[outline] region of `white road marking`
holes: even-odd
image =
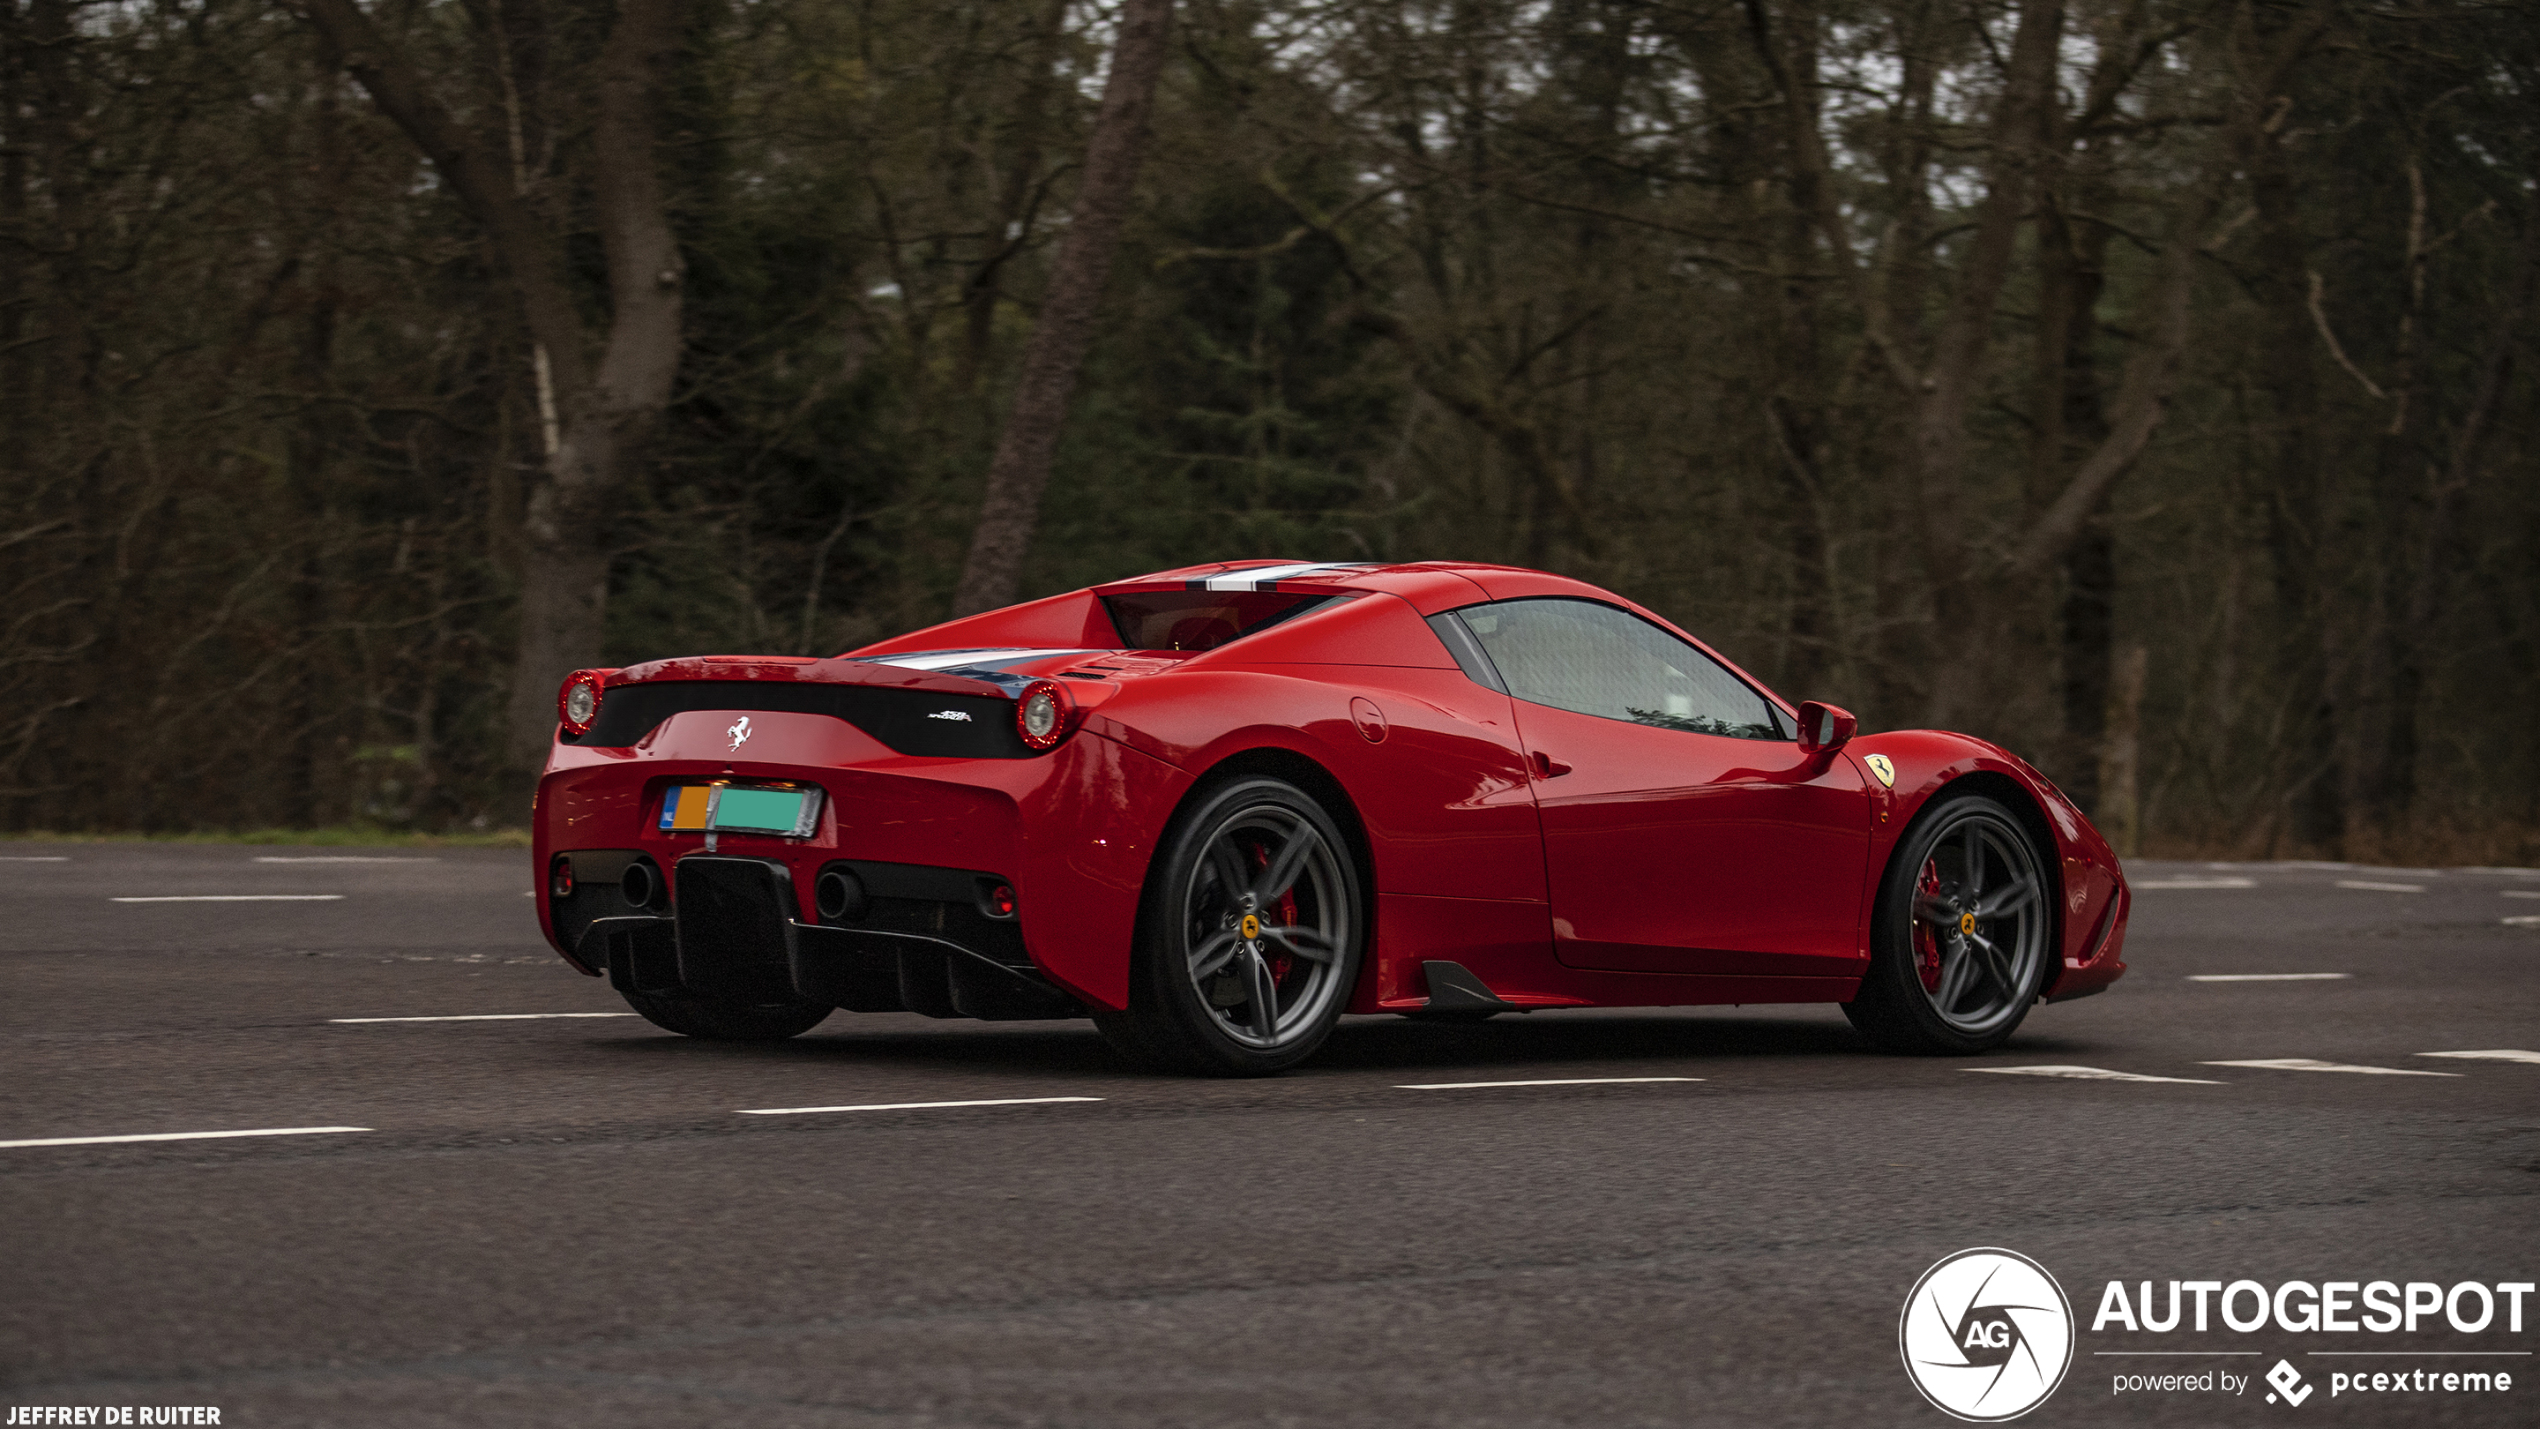
[[[2128,886],[2137,890],[2184,889],[2240,889],[2253,888],[2258,885],[2254,879],[2243,877],[2198,878],[2191,877],[2131,882]]]
[[[2503,925],[2512,926],[2540,926],[2540,915],[2518,915],[2506,917],[2500,920]]]
[[[71,861],[68,856],[0,856],[0,862],[25,863],[61,863]]]
[[[2540,899],[2540,890],[2509,889],[2500,891],[2502,896],[2511,898]]]
[[[252,861],[261,864],[392,864],[431,863],[440,861],[437,857],[421,856],[412,857],[402,856],[257,856]]]
[[[2515,1049],[2493,1049],[2422,1053],[2416,1055],[2426,1057],[2471,1060],[2481,1060],[2517,1063],[2540,1064],[2540,1052]]]
[[[1395,1089],[1430,1090],[1443,1090],[1541,1086],[1699,1082],[1706,1079],[1686,1077],[1618,1077],[1610,1078],[1553,1079],[1473,1082],[1437,1084],[1399,1084]]]
[[[2405,893],[2420,893],[2424,891],[2423,885],[2417,885],[2365,880],[2335,880],[2335,886],[2343,889]]]
[[[2356,1064],[2343,1064],[2305,1058],[2285,1058],[2230,1061],[2208,1061],[2204,1065],[2304,1071],[2427,1077],[2457,1077],[2463,1074],[2435,1072],[2413,1069],[2398,1069]]]
[[[2201,982],[2255,982],[2278,981],[2341,980],[2352,978],[2353,974],[2341,972],[2314,972],[2310,973],[2269,973],[2190,975],[2185,980]]]
[[[11,1148],[109,1144],[366,1132],[374,1129],[354,1126],[317,1126],[307,1127],[52,1138],[0,1141],[0,1149]]]
[[[2175,1083],[2205,1085],[2221,1085],[2225,1083],[2204,1079],[2187,1079],[2139,1074],[2075,1065],[2038,1065],[2019,1067],[1992,1067],[1964,1068],[1963,1071],[2087,1080],[2156,1083]]]
[[[2456,870],[2460,872],[2485,874],[2524,878],[2540,878],[2540,868],[2477,866]]]
[[[346,895],[338,894],[269,894],[265,895],[178,895],[114,897],[109,900],[120,903],[225,902],[264,901],[341,901]]]
[[[427,1016],[337,1018],[326,1019],[331,1024],[447,1022],[495,1020],[521,1020],[567,1018],[612,1018],[637,1016],[632,1012],[563,1012],[531,1014],[491,1014]]]
[[[1099,1102],[1104,1098],[1076,1096],[1054,1097],[825,1106],[769,1109],[742,1109],[737,1114],[752,1115],[788,1115],[822,1113],[1046,1104],[1059,1103]]]

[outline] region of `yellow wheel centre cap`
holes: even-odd
[[[1258,940],[1261,927],[1258,917],[1253,915],[1247,915],[1243,918],[1240,928],[1241,936],[1247,941]]]
[[[1962,935],[1973,935],[1976,929],[1977,921],[1975,915],[1971,912],[1962,913],[1959,924],[1959,928]]]

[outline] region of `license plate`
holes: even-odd
[[[718,782],[675,786],[666,791],[658,828],[670,832],[743,832],[802,838],[816,833],[822,793],[816,788],[796,786],[744,786]]]

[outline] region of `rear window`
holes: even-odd
[[[1102,598],[1127,650],[1205,652],[1344,597],[1320,594],[1175,590],[1110,596]]]

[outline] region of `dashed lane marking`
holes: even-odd
[[[440,861],[437,857],[425,856],[257,856],[251,861],[261,864],[401,864],[436,863]]]
[[[1074,1103],[1103,1101],[1100,1097],[1060,1096],[1052,1097],[845,1105],[768,1109],[741,1109],[739,1115],[788,1115],[851,1112]]]
[[[2305,973],[2260,973],[2188,975],[2186,980],[2200,982],[2256,982],[2342,980],[2351,978],[2353,974],[2341,972],[2309,972]]]
[[[2457,1077],[2461,1074],[2410,1069],[2401,1069],[2355,1064],[2344,1064],[2305,1058],[2286,1058],[2226,1061],[2207,1061],[2203,1065],[2301,1071],[2423,1077]]]
[[[2208,1079],[2188,1079],[2140,1074],[2076,1065],[2049,1065],[2017,1067],[1991,1067],[1963,1068],[1964,1071],[2067,1079],[2151,1083],[2174,1083],[2204,1085],[2221,1085],[2225,1084]]]
[[[2420,1053],[2415,1055],[2425,1057],[2517,1063],[2540,1064],[2540,1052],[2516,1049],[2491,1049]]]
[[[65,863],[71,861],[68,856],[0,856],[0,862],[13,863]]]
[[[190,902],[312,901],[340,901],[346,896],[341,894],[266,894],[262,895],[174,895],[113,897],[109,901],[132,904]]]
[[[1701,1082],[1704,1078],[1662,1077],[1629,1077],[1493,1081],[1434,1084],[1398,1084],[1396,1089],[1424,1090],[1447,1090],[1515,1087],[1656,1083],[1680,1083]]]
[[[2377,881],[2340,879],[2335,881],[2335,887],[2352,890],[2406,893],[2421,893],[2425,888],[2421,885]]]
[[[2138,890],[2233,889],[2245,889],[2257,887],[2256,880],[2244,877],[2227,877],[2205,878],[2188,877],[2130,882],[2129,887]]]
[[[2506,917],[2500,920],[2503,925],[2523,927],[2540,926],[2540,915],[2518,915]]]
[[[427,1016],[331,1018],[326,1021],[332,1024],[459,1022],[572,1018],[615,1018],[637,1016],[632,1012],[559,1012],[527,1014],[484,1014]]]
[[[367,1132],[374,1129],[354,1126],[304,1127],[49,1138],[0,1141],[0,1149],[41,1147],[133,1143]]]
[[[2501,896],[2511,898],[2534,899],[2540,899],[2540,890],[2507,889],[2500,891]]]

